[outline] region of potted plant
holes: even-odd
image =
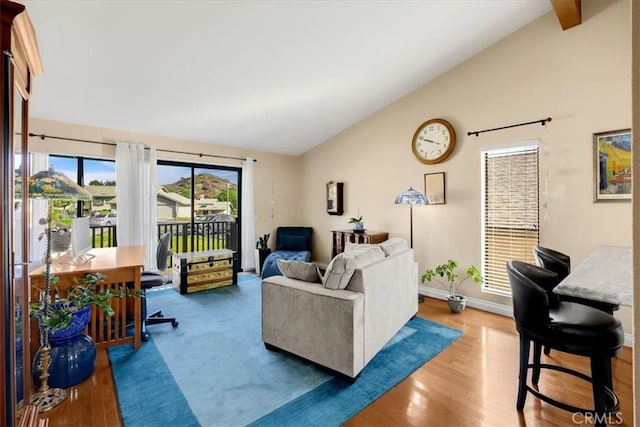
[[[71,232],[69,228],[63,226],[57,225],[51,227],[51,250],[54,252],[63,252],[68,250],[71,244]],[[41,240],[46,236],[47,230],[45,229],[38,238]],[[43,222],[41,219],[41,225]]]
[[[353,231],[356,232],[364,232],[364,227],[363,218],[361,215],[357,217],[353,217],[349,219],[349,223],[354,225],[353,226]]]
[[[80,280],[74,279],[75,284],[69,287],[66,295],[59,294],[57,286],[60,279],[51,273],[48,278],[55,290],[53,298],[40,291],[38,301],[29,303],[29,317],[37,320],[41,333],[41,341],[45,335],[50,346],[50,366],[48,370],[48,384],[53,387],[66,388],[76,384],[90,376],[93,371],[96,354],[95,345],[91,337],[83,334],[91,317],[91,310],[94,305],[100,308],[105,316],[112,316],[115,312],[109,303],[112,297],[123,298],[127,296],[141,296],[142,292],[121,287],[116,289],[102,287],[105,277],[102,273],[88,273]],[[39,367],[42,347],[33,358],[33,379],[37,386],[42,378]]]
[[[268,232],[261,237],[259,237],[256,243],[255,255],[256,265],[256,275],[260,275],[262,268],[267,257],[271,253],[271,249],[268,247],[268,243],[270,236]]]
[[[46,311],[44,301],[45,295],[41,291],[38,302],[31,302],[29,308],[29,316],[38,320],[40,328],[49,332],[50,339],[55,340],[57,332],[65,330],[73,326],[80,327],[74,324],[74,319],[80,313],[90,312],[92,305],[98,306],[107,316],[113,316],[114,310],[109,304],[111,297],[123,298],[127,296],[140,296],[141,292],[121,288],[117,289],[108,288],[104,289],[99,286],[103,283],[106,276],[98,272],[86,274],[81,281],[74,278],[75,285],[70,286],[66,296],[59,295],[57,288],[59,280],[55,275],[50,274],[50,282],[55,288],[56,297],[49,302]],[[84,331],[83,327],[80,332]]]
[[[457,313],[462,311],[466,305],[466,296],[461,295],[457,292],[460,287],[467,279],[471,279],[474,283],[481,283],[483,279],[480,271],[477,266],[471,265],[467,268],[466,273],[461,279],[456,271],[458,264],[456,260],[449,259],[447,263],[441,264],[432,269],[427,269],[421,278],[421,283],[430,282],[434,280],[442,286],[448,293],[447,298],[451,311]]]

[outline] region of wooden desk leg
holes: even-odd
[[[141,298],[136,296],[134,307],[134,347],[136,350],[140,348],[141,342],[141,335],[142,331],[141,326]],[[134,288],[137,294],[139,294],[141,289],[141,269],[139,268],[135,270],[135,275]]]

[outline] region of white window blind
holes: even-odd
[[[510,295],[511,291],[506,271],[506,262],[511,259],[534,263],[533,248],[539,241],[539,207],[538,148],[536,144],[505,149],[483,151],[484,172],[483,187],[483,271],[484,282],[482,289],[488,292]]]

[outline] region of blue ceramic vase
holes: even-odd
[[[48,383],[50,387],[61,388],[67,388],[82,382],[92,374],[94,369],[96,356],[96,348],[93,339],[83,333],[90,318],[91,306],[87,306],[75,313],[74,318],[70,327],[51,333],[49,337],[51,362]],[[40,349],[34,357],[32,369],[34,383],[36,387],[40,387],[40,374],[38,366],[40,359]]]

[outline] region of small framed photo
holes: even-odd
[[[425,195],[428,204],[446,204],[445,187],[445,172],[439,172],[437,173],[432,173],[424,174],[425,190]]]
[[[621,130],[598,133],[593,134],[594,154],[594,202],[607,201],[631,200],[632,160],[632,134],[630,129]]]

